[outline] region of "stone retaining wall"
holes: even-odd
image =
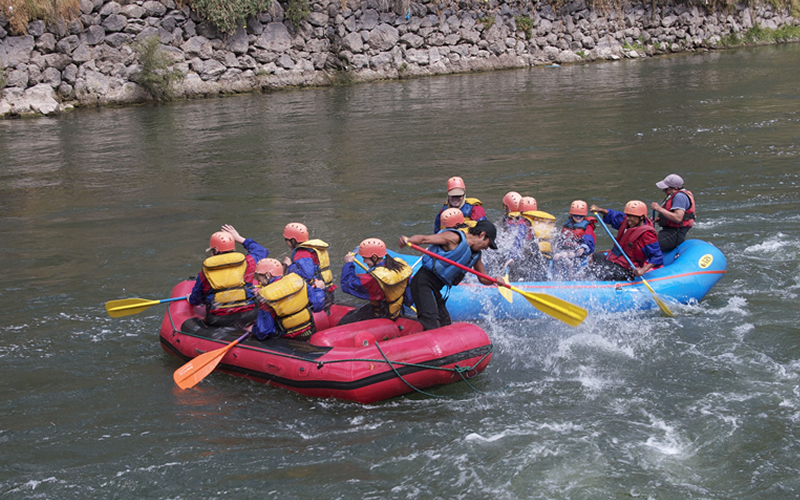
[[[480,0],[435,3],[404,0],[311,0],[311,16],[297,28],[284,18],[283,6],[278,1],[233,34],[223,35],[187,7],[178,7],[173,0],[122,1],[80,0],[81,17],[68,23],[29,22],[26,36],[11,36],[6,20],[0,14],[0,69],[4,68],[5,87],[0,100],[0,116],[55,113],[75,105],[114,104],[143,101],[151,97],[129,78],[140,68],[130,43],[157,35],[173,66],[186,77],[176,87],[176,95],[188,97],[291,86],[326,85],[340,81],[362,81],[522,67],[545,64],[642,57],[666,53],[719,48],[722,37],[760,25],[763,29],[800,25],[799,20],[768,5],[740,6],[733,12],[709,12],[697,6],[662,6],[653,11],[650,3],[627,5],[624,9],[601,12],[588,8],[582,0],[573,1],[556,13],[548,1]],[[527,33],[521,25],[530,20],[533,28]]]

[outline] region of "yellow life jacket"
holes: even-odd
[[[288,336],[313,326],[313,318],[309,301],[306,282],[297,273],[291,273],[262,288],[259,293],[260,295],[274,311],[279,325],[284,334]]]
[[[383,266],[375,267],[369,271],[370,275],[374,278],[385,295],[389,318],[393,320],[400,316],[402,311],[404,294],[410,277],[412,273],[411,267],[403,261],[395,259],[402,267],[396,271],[392,271]],[[377,301],[370,301],[377,315],[381,317],[383,304]]]
[[[465,203],[469,204],[473,206],[482,206],[482,203],[479,199],[475,198],[465,198]]]
[[[555,225],[556,218],[548,213],[540,211],[527,211],[520,214],[531,222],[532,228],[535,236],[538,242],[541,253],[547,258],[551,258],[552,254],[552,242],[557,233]]]
[[[330,269],[330,262],[327,248],[330,246],[325,242],[318,239],[312,239],[302,243],[298,244],[298,248],[306,248],[314,250],[317,255],[319,263],[319,272],[322,280],[325,284],[325,288],[327,288],[333,284],[333,275]]]
[[[208,257],[203,263],[203,272],[213,291],[210,310],[225,309],[245,306],[251,303],[246,291],[244,278],[247,266],[246,258],[244,254],[237,252],[228,252]]]
[[[469,219],[465,219],[463,225],[458,225],[461,227],[456,227],[460,232],[461,230],[464,234],[468,234],[468,233],[471,228],[476,226],[477,222],[478,221],[473,221]]]

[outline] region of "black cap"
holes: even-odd
[[[492,249],[496,249],[498,248],[495,241],[497,234],[496,228],[493,223],[487,220],[482,220],[477,222],[473,229],[479,232],[485,232],[486,236],[488,237],[490,242],[489,247]]]

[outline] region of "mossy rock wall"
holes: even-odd
[[[9,34],[10,24],[0,15],[0,66],[3,70],[0,115],[59,112],[64,106],[135,102],[153,98],[133,81],[141,67],[132,44],[147,37],[159,37],[170,70],[180,71],[184,78],[175,85],[173,96],[187,97],[295,86],[319,85],[545,65],[644,57],[661,53],[718,49],[726,38],[754,27],[774,29],[800,26],[800,22],[787,11],[765,4],[756,6],[743,4],[729,11],[707,11],[704,7],[680,5],[629,4],[619,9],[598,11],[581,2],[570,2],[556,12],[549,2],[479,0],[455,3],[422,3],[403,0],[311,1],[309,17],[296,26],[285,18],[283,5],[276,2],[232,33],[221,33],[187,6],[177,6],[172,0],[123,3],[99,0],[81,0],[79,17],[68,22],[49,23],[39,20],[28,23],[26,35]],[[30,104],[31,94],[54,101],[46,106]]]

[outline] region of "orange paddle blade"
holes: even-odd
[[[249,334],[249,332],[243,336],[224,347],[216,350],[205,353],[191,360],[174,372],[173,378],[176,384],[182,389],[187,389],[193,387],[213,371],[225,355],[229,351]]]

